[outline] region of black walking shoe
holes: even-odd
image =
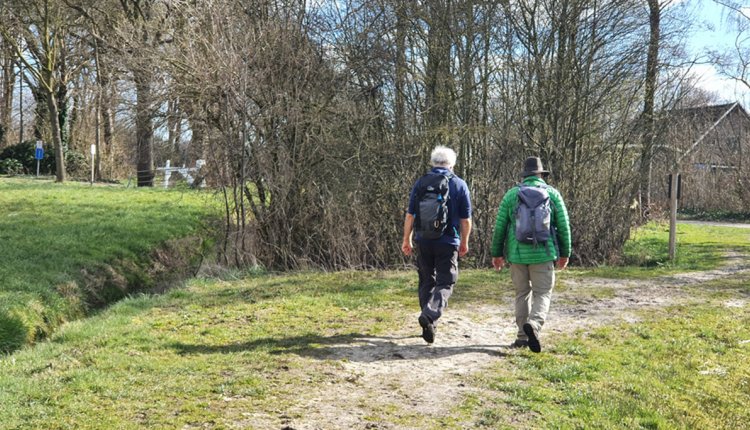
[[[422,337],[426,342],[430,344],[434,342],[435,334],[435,328],[433,324],[429,320],[426,316],[422,315],[418,318],[419,323],[422,328]]]
[[[528,341],[528,345],[531,351],[537,353],[541,352],[541,346],[536,331],[530,323],[523,324],[523,329],[524,333],[528,336],[529,340]]]
[[[529,342],[527,340],[517,339],[512,343],[510,344],[510,348],[516,349],[525,348],[529,346]]]

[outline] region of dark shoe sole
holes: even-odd
[[[418,319],[419,323],[422,328],[422,338],[428,343],[433,343],[435,336],[435,332],[433,324],[429,322],[428,318],[422,314]]]
[[[518,340],[517,338],[517,340],[513,342],[510,346],[510,348],[515,349],[527,348],[529,346],[528,341],[524,340]]]
[[[537,353],[541,352],[541,346],[539,340],[535,331],[532,325],[528,323],[523,325],[523,329],[524,333],[528,336],[528,345],[531,351]]]

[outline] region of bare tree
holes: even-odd
[[[647,0],[649,15],[649,37],[647,54],[643,111],[642,115],[644,132],[642,142],[640,168],[640,177],[639,200],[645,217],[651,206],[651,184],[655,115],[655,97],[658,79],[658,73],[659,49],[661,41],[661,22],[662,6],[659,0]]]
[[[716,3],[724,7],[727,13],[726,18],[729,24],[733,26],[736,32],[734,40],[734,45],[731,51],[727,52],[722,52],[714,51],[710,53],[714,64],[716,65],[720,73],[740,83],[750,90],[750,9],[742,2],[731,0],[712,0]]]
[[[12,46],[4,41],[4,38],[0,37],[0,73],[1,77],[0,82],[0,149],[8,144],[8,135],[12,128],[12,116],[13,102],[15,82],[17,74],[15,69],[17,62],[16,53]]]
[[[65,109],[59,109],[60,97],[65,100],[66,82],[68,76],[65,69],[65,42],[72,19],[67,13],[67,7],[54,0],[37,0],[39,1],[9,2],[3,4],[2,9],[5,15],[11,18],[5,25],[0,27],[5,43],[13,47],[17,56],[37,82],[39,92],[45,99],[52,139],[55,150],[56,170],[56,181],[61,182],[66,180],[65,159],[65,151],[63,137],[63,129],[60,123],[61,116],[65,118]],[[25,44],[21,44],[16,36],[20,34]]]

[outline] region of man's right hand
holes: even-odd
[[[498,271],[501,271],[502,269],[505,265],[505,261],[504,257],[493,257],[492,260],[493,267]]]
[[[413,247],[410,241],[404,241],[402,244],[402,248],[401,248],[404,255],[409,256],[411,255],[413,251]]]

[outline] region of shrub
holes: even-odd
[[[13,159],[20,163],[24,171],[28,173],[32,172],[36,172],[36,167],[35,150],[36,146],[35,141],[28,140],[21,143],[9,146],[5,148],[0,153],[0,159]],[[45,174],[52,174],[55,170],[55,166],[54,151],[45,150],[44,158],[40,162],[40,173]]]
[[[17,161],[22,167],[22,171],[14,174],[26,172],[27,173],[36,172],[36,166],[37,162],[35,156],[36,143],[32,140],[28,140],[21,143],[6,147],[0,154],[0,160],[13,159]],[[71,150],[65,151],[66,169],[67,173],[73,175],[78,175],[85,174],[88,169],[88,161],[84,155],[78,152]],[[45,145],[44,157],[40,162],[40,173],[46,175],[52,175],[56,173],[56,163],[55,152],[51,145]]]
[[[84,154],[74,151],[70,150],[65,153],[66,167],[66,172],[72,176],[86,176],[90,167],[89,161]]]
[[[22,164],[17,160],[12,158],[7,158],[9,159],[4,159],[0,160],[0,174],[15,175],[19,175],[24,173],[24,168]]]

